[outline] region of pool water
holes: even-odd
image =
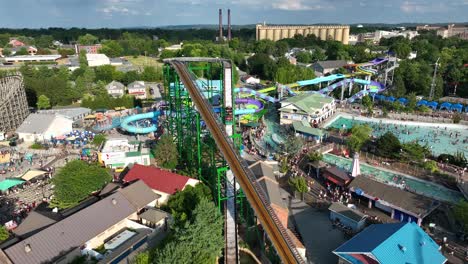
[[[468,156],[468,130],[459,128],[447,128],[442,125],[426,126],[421,126],[416,123],[410,125],[404,124],[383,123],[380,121],[365,121],[352,119],[341,116],[327,126],[340,129],[344,128],[348,129],[357,124],[367,124],[373,128],[373,136],[378,137],[384,134],[388,131],[391,132],[398,137],[401,142],[406,142],[417,141],[424,146],[427,143],[434,155],[439,155],[444,153],[449,154],[453,154],[458,151],[464,153],[467,158]]]
[[[390,185],[402,188],[405,185],[419,194],[439,200],[457,204],[463,197],[461,193],[427,181],[417,179],[385,170],[362,163],[361,164],[361,173],[366,175],[373,176],[375,180]],[[351,170],[352,160],[331,154],[325,154],[323,157],[323,161],[337,166],[345,170],[349,171]]]

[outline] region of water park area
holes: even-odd
[[[348,115],[343,113],[340,113],[324,125],[324,128],[349,129],[354,125],[359,124],[366,124],[370,126],[374,137],[379,137],[387,132],[391,132],[402,142],[410,142],[415,141],[422,145],[428,145],[434,155],[447,154],[454,154],[458,151],[463,153],[468,157],[468,131],[465,126],[454,124],[445,124],[423,123],[407,121],[401,121],[386,119],[379,119]]]
[[[362,162],[360,167],[362,174],[367,175],[380,182],[419,194],[438,200],[455,204],[464,198],[460,192],[454,191],[440,185],[418,179],[408,175],[405,175],[381,168],[378,168]],[[347,171],[351,171],[352,163],[352,159],[342,157],[331,154],[325,154],[323,157],[323,161],[337,166]]]

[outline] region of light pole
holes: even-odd
[[[429,98],[430,99],[432,100],[434,96],[435,88],[435,80],[439,64],[440,57],[439,57],[436,62],[435,64],[435,68],[432,80],[430,93]]]

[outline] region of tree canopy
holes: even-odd
[[[178,161],[178,154],[177,147],[173,140],[172,136],[168,135],[169,134],[164,134],[158,141],[156,145],[153,150],[157,164],[162,167],[168,169],[173,169],[177,167]]]
[[[386,133],[379,137],[376,142],[376,150],[377,154],[383,157],[396,158],[400,157],[401,144],[398,138],[391,132],[386,132]]]
[[[463,230],[466,232],[468,232],[468,201],[467,201],[463,200],[465,201],[461,201],[455,206],[454,211],[454,213],[456,218],[462,225]]]
[[[161,264],[184,263],[214,263],[217,257],[221,255],[224,246],[223,229],[224,223],[223,218],[218,209],[212,202],[205,198],[201,199],[193,211],[193,216],[190,222],[183,228],[177,230],[172,241],[169,241],[163,248],[155,250],[153,257],[151,262]]]
[[[212,197],[210,189],[206,185],[202,184],[198,184],[194,187],[188,186],[182,191],[177,192],[169,198],[168,203],[161,208],[171,213],[175,220],[175,224],[181,226],[192,217],[193,211],[199,202],[203,199],[211,199]]]
[[[37,108],[40,109],[47,109],[51,107],[50,101],[48,97],[44,95],[40,95],[38,98],[37,104]]]
[[[52,180],[53,184],[55,185],[54,190],[54,197],[49,205],[52,207],[57,207],[61,209],[72,207],[88,197],[92,193],[100,190],[103,186],[111,181],[112,177],[108,171],[97,164],[89,164],[80,160],[74,160],[69,162],[62,168],[57,173]]]
[[[349,136],[347,141],[348,145],[352,152],[359,152],[362,147],[369,139],[373,130],[367,125],[354,125],[351,129],[351,136]]]
[[[3,226],[0,226],[0,243],[8,239],[10,235],[9,234],[8,230]]]

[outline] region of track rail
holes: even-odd
[[[195,81],[189,72],[185,64],[174,59],[169,62],[176,71],[184,85],[188,91],[199,112],[206,123],[215,141],[223,154],[231,169],[238,181],[268,236],[273,243],[283,263],[304,263],[304,261],[296,249],[295,246],[277,217],[275,213],[267,201],[266,196],[263,190],[260,186],[256,184],[254,175],[247,165],[236,153],[221,123],[219,123],[211,110],[211,107],[201,94],[195,84]]]

